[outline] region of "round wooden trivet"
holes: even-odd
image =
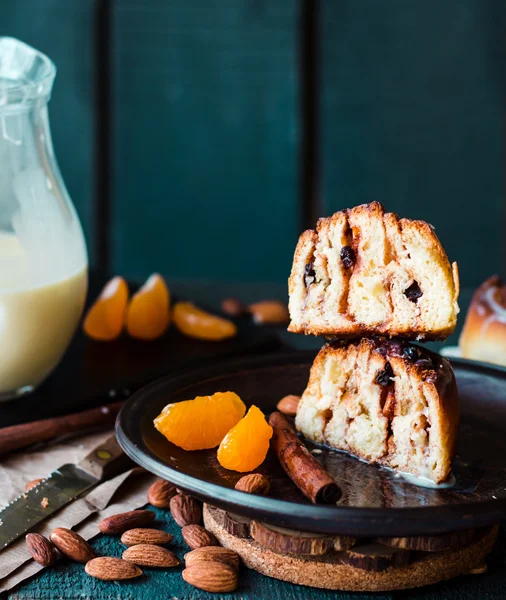
[[[413,588],[432,584],[467,573],[484,563],[497,538],[498,526],[495,525],[476,534],[475,538],[468,544],[459,548],[438,552],[417,552],[412,555],[410,564],[399,566],[391,566],[382,571],[370,571],[343,563],[339,553],[331,553],[321,556],[301,556],[274,551],[263,547],[252,539],[247,539],[234,536],[224,529],[226,512],[204,504],[204,526],[217,537],[221,545],[238,553],[246,566],[268,576],[291,583],[319,588],[347,591],[385,591]]]

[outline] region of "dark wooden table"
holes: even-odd
[[[182,580],[180,567],[170,570],[145,569],[144,577],[129,583],[117,583],[101,582],[86,575],[82,565],[63,560],[34,579],[20,586],[7,596],[10,600],[92,600],[108,600],[114,598],[125,600],[154,600],[171,598],[179,600],[202,599],[224,597],[234,600],[261,599],[265,600],[314,598],[319,600],[342,599],[374,599],[378,600],[397,599],[408,597],[423,600],[442,598],[454,600],[468,600],[480,598],[506,598],[506,536],[503,529],[498,544],[489,561],[489,570],[486,574],[462,577],[448,582],[413,591],[376,594],[353,594],[326,591],[291,585],[268,578],[246,569],[242,569],[240,589],[235,593],[222,596],[208,594],[191,587]],[[268,298],[286,299],[286,287],[282,285],[227,285],[180,282],[174,288],[179,297],[192,299],[202,304],[217,308],[221,299],[230,295],[239,296],[244,302]],[[275,333],[281,340],[281,347],[307,348],[321,346],[322,340],[309,337],[292,335],[282,330],[263,330],[268,335]],[[181,559],[188,550],[181,537],[179,528],[172,520],[168,511],[156,510],[160,526],[175,535],[175,551]],[[98,555],[120,556],[123,548],[118,539],[100,535],[92,542]],[[6,405],[1,424],[7,424],[15,418],[15,409]],[[65,380],[64,363],[53,376],[55,384]],[[462,305],[465,309],[470,294],[464,290]],[[451,344],[457,339],[454,334]]]
[[[8,596],[9,600],[168,600],[217,600],[221,598],[240,600],[399,600],[407,597],[419,600],[473,600],[506,598],[506,536],[503,529],[500,540],[489,561],[489,570],[486,574],[460,577],[448,582],[412,591],[401,591],[389,593],[362,594],[325,591],[284,583],[261,575],[242,567],[239,588],[234,594],[209,594],[193,588],[182,580],[180,567],[169,570],[144,569],[144,575],[133,582],[121,583],[101,582],[86,575],[81,564],[60,561],[56,567],[46,570],[43,574],[17,589]],[[181,559],[188,550],[180,535],[180,529],[174,522],[167,511],[156,510],[160,526],[174,535],[173,549]],[[117,538],[101,535],[95,539],[93,545],[98,555],[120,556],[124,548]]]

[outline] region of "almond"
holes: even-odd
[[[177,524],[181,527],[192,524],[199,524],[202,517],[202,509],[200,503],[192,497],[185,494],[176,494],[170,501],[170,508],[171,514]]]
[[[37,533],[30,533],[25,536],[26,545],[32,557],[35,561],[43,566],[48,566],[53,565],[57,558],[57,554],[55,546],[45,537]]]
[[[51,541],[62,554],[75,561],[85,563],[94,558],[95,554],[89,543],[77,533],[65,528],[56,528],[51,532],[50,537]]]
[[[218,543],[214,535],[199,525],[193,524],[182,527],[181,531],[183,539],[191,549],[193,549],[210,546],[218,546]]]
[[[488,567],[486,563],[482,563],[469,571],[468,574],[474,575],[486,573],[488,569]]]
[[[221,304],[221,308],[223,312],[230,316],[239,316],[245,313],[245,308],[239,299],[235,298],[225,298]]]
[[[122,558],[125,560],[137,565],[152,567],[174,567],[179,565],[179,560],[175,554],[167,549],[157,545],[145,544],[139,544],[130,547],[123,552]]]
[[[132,563],[119,558],[107,557],[99,557],[91,560],[85,565],[85,572],[91,576],[103,580],[122,580],[131,579],[142,575],[142,572],[140,568]]]
[[[297,412],[298,405],[300,401],[300,396],[294,395],[287,395],[280,400],[277,405],[277,410],[285,415],[295,417]]]
[[[124,532],[121,537],[121,542],[127,546],[133,546],[139,544],[147,544],[162,545],[169,544],[173,539],[173,535],[162,530],[145,528],[136,528]]]
[[[33,488],[37,486],[37,485],[45,480],[44,478],[38,478],[40,479],[35,479],[31,481],[28,482],[25,486],[25,492],[27,492]]]
[[[256,324],[281,324],[288,323],[289,319],[288,309],[285,303],[275,300],[267,300],[265,301],[259,302],[249,305],[248,310],[252,315]]]
[[[169,482],[163,479],[157,479],[150,487],[148,491],[148,502],[153,506],[168,509],[170,506],[170,500],[176,493],[176,488]]]
[[[235,488],[236,490],[252,494],[266,495],[270,489],[270,483],[268,478],[261,474],[255,473],[244,476],[236,483]]]
[[[182,575],[184,580],[191,585],[204,591],[218,593],[232,592],[237,588],[238,582],[238,575],[236,570],[225,563],[217,562],[208,562],[188,567],[182,571]]]
[[[143,527],[150,524],[155,517],[155,512],[148,510],[135,510],[110,516],[102,520],[98,527],[101,533],[113,535],[121,534],[130,529],[138,527]]]
[[[207,547],[197,548],[188,553],[184,556],[186,567],[189,567],[206,562],[222,562],[238,570],[240,561],[239,556],[237,553],[229,549],[218,546],[209,546]]]

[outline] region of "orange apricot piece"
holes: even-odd
[[[155,428],[171,442],[186,450],[199,450],[213,448],[219,445],[229,430],[240,421],[246,411],[246,407],[239,396],[233,392],[218,392],[210,396],[200,396],[190,400],[168,404],[154,420]]]
[[[242,472],[252,471],[262,464],[266,457],[270,444],[270,440],[273,434],[273,429],[267,422],[264,415],[260,409],[253,405],[245,416],[229,431],[220,444],[217,455],[220,465],[227,469]]]
[[[105,286],[97,299],[88,312],[84,320],[83,329],[86,335],[93,339],[103,341],[111,341],[117,338],[121,333],[124,326],[126,309],[128,304],[129,294],[128,286],[125,280],[118,276],[111,279]]]
[[[232,321],[209,313],[188,302],[179,302],[174,306],[173,317],[175,325],[184,335],[197,339],[218,341],[235,336],[237,332],[237,327]]]
[[[132,297],[127,309],[126,320],[126,326],[128,334],[133,337],[138,339],[150,341],[159,337],[165,332],[169,325],[170,321],[170,293],[165,281],[161,275],[156,273],[151,275],[137,293]]]

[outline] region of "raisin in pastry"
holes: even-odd
[[[459,421],[459,404],[455,379],[450,363],[444,358],[413,344],[384,338],[373,338],[323,346],[311,368],[309,382],[298,406],[296,425],[306,438],[318,443],[324,443],[335,449],[346,451],[368,462],[389,467],[397,471],[427,478],[436,483],[444,482],[449,475],[454,454]]]
[[[432,227],[425,222],[402,219],[392,213],[386,213],[379,202],[368,204],[337,212],[333,216],[320,219],[315,230],[308,230],[301,235],[295,253],[289,284],[290,332],[345,337],[376,335],[402,336],[413,339],[445,339],[454,329],[457,321],[459,284],[457,264],[451,265]]]
[[[506,286],[498,276],[492,276],[487,280],[475,291],[469,308],[459,342],[462,357],[506,366]]]

